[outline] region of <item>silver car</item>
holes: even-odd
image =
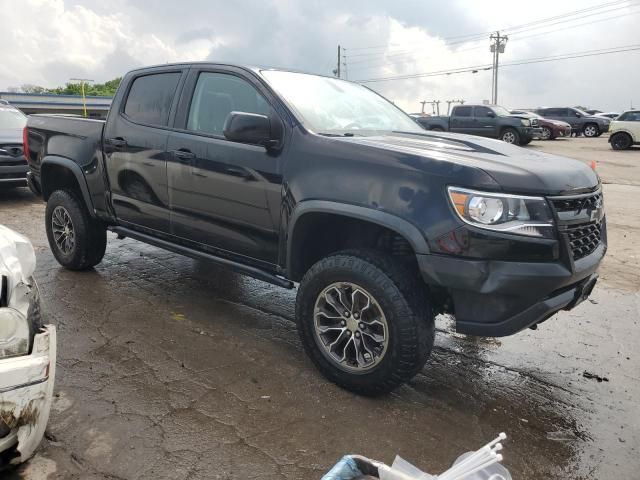
[[[26,175],[28,167],[23,150],[23,131],[26,124],[27,117],[19,110],[9,105],[4,104],[0,104],[0,188],[5,187],[26,186],[27,182]]]
[[[34,250],[28,239],[0,224],[0,470],[6,463],[13,464],[21,463],[31,457],[43,437],[48,420],[53,394],[56,354],[56,331],[53,325],[43,325],[41,314],[39,292],[33,276],[36,262]]]

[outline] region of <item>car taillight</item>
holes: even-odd
[[[30,156],[30,155],[28,143],[28,131],[26,125],[23,130],[23,151],[25,158],[25,159],[28,163]]]

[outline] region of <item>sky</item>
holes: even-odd
[[[344,47],[343,74],[354,81],[435,72],[491,64],[489,32],[500,29],[510,35],[500,62],[506,65],[499,70],[499,103],[509,108],[581,105],[606,111],[621,111],[640,104],[640,50],[551,62],[514,66],[506,64],[532,59],[640,44],[640,0],[614,1],[558,0],[447,0],[235,0],[0,0],[0,15],[6,19],[0,32],[0,90],[31,84],[52,87],[65,84],[71,78],[90,78],[102,83],[138,66],[172,62],[210,60],[289,68],[330,75],[337,64],[337,45]],[[491,97],[491,70],[477,72],[371,82],[366,84],[409,112],[421,111],[420,100],[441,100],[441,110],[446,110],[446,100],[457,99],[478,103]],[[562,15],[599,6],[603,8],[568,17]],[[552,17],[559,17],[545,23],[531,23]]]

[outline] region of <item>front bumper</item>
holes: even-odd
[[[531,134],[530,132],[531,137],[539,139],[542,138],[543,131],[542,128],[538,127],[532,127],[531,130]]]
[[[0,433],[0,452],[16,447],[17,455],[9,461],[13,464],[18,464],[31,457],[43,437],[48,420],[53,394],[55,375],[56,349],[56,328],[50,325],[44,327],[35,335],[31,354],[0,360]]]
[[[27,185],[27,177],[28,165],[23,161],[17,161],[14,159],[9,159],[1,156],[0,161],[0,187],[11,185]]]
[[[418,255],[418,261],[423,278],[427,284],[446,288],[452,298],[456,321],[456,331],[472,335],[499,337],[513,334],[543,321],[560,310],[573,308],[590,294],[597,278],[596,271],[606,251],[606,239],[589,255],[569,264],[565,262],[523,262],[467,259],[443,255]]]

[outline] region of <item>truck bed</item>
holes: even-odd
[[[29,144],[31,152],[30,164],[32,169],[39,172],[39,161],[46,156],[56,156],[70,159],[82,166],[89,164],[97,153],[101,153],[102,134],[105,124],[105,120],[88,119],[80,117],[46,114],[30,115],[27,124],[30,134]],[[65,141],[59,141],[63,136]]]

